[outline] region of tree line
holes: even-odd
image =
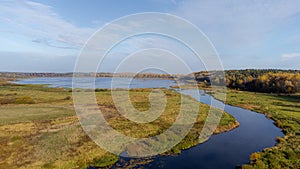
[[[145,78],[151,78],[174,79],[178,79],[183,82],[187,82],[195,80],[207,86],[214,85],[225,85],[230,88],[250,91],[272,93],[287,93],[287,94],[300,92],[300,70],[289,70],[267,69],[247,69],[245,70],[236,70],[216,71],[205,71],[197,72],[187,75],[182,75],[178,74],[174,75],[167,74],[145,73],[139,73],[137,74],[131,73],[76,73],[75,75],[79,77],[122,77]],[[72,77],[74,74],[72,73],[31,73],[9,72],[0,72],[0,77],[11,78],[20,78],[43,77]]]
[[[107,73],[103,72],[99,73],[32,73],[12,72],[0,72],[0,77],[3,78],[10,78],[14,79],[19,78],[26,78],[45,77],[74,77],[72,76],[79,77],[115,77],[134,78],[152,78],[171,79],[175,78],[178,76],[182,76],[180,75],[163,74],[151,73]]]
[[[199,72],[194,74],[197,81],[202,83],[206,83],[208,85],[225,85],[230,88],[242,90],[258,92],[275,93],[279,94],[284,93],[288,94],[300,92],[300,70],[289,70],[267,69],[260,70],[254,69],[248,69],[244,70],[228,70],[224,72],[217,71],[203,72],[205,71]]]

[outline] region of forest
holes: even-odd
[[[197,81],[201,83],[205,83],[207,86],[214,85],[225,85],[230,88],[235,89],[249,91],[269,93],[285,94],[289,94],[296,93],[300,92],[300,70],[289,70],[267,69],[256,70],[252,69],[247,69],[245,70],[229,70],[225,71],[225,75],[226,79],[224,79],[224,72],[216,71],[205,72],[205,71],[194,73],[194,76]]]
[[[300,89],[300,73],[299,71],[291,70],[284,70],[286,71],[280,70],[241,70],[239,71],[227,71],[226,74],[226,85],[231,88],[239,89],[243,90],[252,91],[272,93],[298,93]]]

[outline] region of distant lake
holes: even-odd
[[[162,79],[140,78],[135,78],[131,80],[130,78],[114,78],[114,83],[113,87],[111,86],[113,78],[109,77],[97,77],[99,78],[95,78],[95,88],[128,88],[126,87],[133,88],[169,88],[170,86],[174,86],[178,84],[175,81],[166,79]],[[46,84],[52,87],[68,88],[72,88],[72,77],[45,77],[43,78],[38,78],[22,79],[15,82],[15,83],[20,84]],[[77,78],[77,82],[78,82],[76,86],[80,88],[88,88],[90,87],[88,79],[89,81],[88,77],[84,78]]]
[[[276,144],[275,137],[281,137],[284,135],[281,130],[274,125],[272,120],[268,119],[262,114],[237,107],[226,105],[225,107],[225,111],[234,116],[240,124],[239,127],[231,131],[211,136],[207,142],[198,145],[187,150],[182,151],[182,153],[176,156],[159,156],[153,157],[153,162],[148,164],[135,167],[149,168],[154,169],[158,168],[173,169],[234,169],[236,165],[241,165],[249,162],[250,153],[261,151],[265,148],[271,147]],[[32,79],[23,79],[15,83],[21,84],[48,84],[52,87],[72,88],[72,78],[34,78]],[[169,88],[169,86],[177,85],[174,81],[162,79],[134,79],[129,86],[131,88]],[[206,104],[210,104],[213,97],[201,91],[199,99],[196,97],[191,90],[183,90],[178,92],[189,95],[201,102]],[[96,78],[95,82],[96,88],[111,88],[111,82],[112,78]],[[116,84],[114,87],[121,88],[127,87],[130,81],[128,78],[120,78],[115,80]],[[131,161],[130,158],[120,158],[123,159],[118,162],[118,166],[122,166],[122,163]],[[82,77],[80,87],[85,88],[89,86],[85,84],[86,79]],[[218,105],[222,105],[224,103],[218,101]]]

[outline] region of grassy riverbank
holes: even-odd
[[[71,91],[67,89],[51,88],[41,85],[18,85],[12,84],[2,81],[0,84],[0,168],[85,168],[88,166],[109,166],[114,164],[118,159],[118,157],[98,147],[83,131],[76,117],[72,101]],[[97,90],[96,95],[99,108],[105,112],[104,115],[109,123],[117,130],[130,136],[139,137],[145,137],[159,134],[169,127],[174,121],[177,115],[176,110],[178,110],[180,105],[180,94],[169,90],[163,90],[167,97],[168,103],[164,112],[158,119],[148,124],[143,125],[130,122],[117,113],[117,111],[113,104],[110,91],[106,90]],[[180,150],[185,149],[198,144],[198,137],[206,118],[209,106],[202,104],[191,98],[187,97],[192,104],[201,104],[197,121],[192,129],[183,141],[166,154],[172,154],[180,153]],[[148,97],[151,89],[135,89],[130,91],[130,97],[134,107],[143,111],[150,108]],[[215,132],[223,132],[235,127],[237,124],[233,117],[225,113],[221,121],[220,125]]]
[[[277,138],[278,144],[274,147],[265,149],[263,152],[258,152],[254,153],[250,156],[251,164],[242,166],[246,169],[255,168],[263,169],[272,168],[276,169],[279,168],[300,168],[300,94],[286,95],[281,95],[260,93],[240,91],[232,90],[228,90],[226,103],[232,105],[255,111],[264,114],[275,121],[275,125],[282,129],[286,135],[282,138]],[[218,97],[216,94],[215,96],[217,99]],[[255,127],[255,124],[252,126]]]

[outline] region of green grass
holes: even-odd
[[[34,104],[30,105],[2,105],[0,111],[0,125],[6,124],[10,124],[24,122],[42,121],[47,120],[53,120],[60,117],[63,117],[75,115],[75,114],[72,107],[68,106],[59,105],[45,104]]]
[[[43,85],[16,85],[2,82],[0,85],[0,103],[0,168],[85,168],[88,166],[111,166],[118,160],[117,156],[107,152],[96,145],[83,131],[79,123],[74,110],[72,102],[72,98],[70,90],[55,88],[49,88]],[[164,89],[163,91],[166,95],[168,100],[165,111],[155,121],[145,124],[135,123],[127,119],[120,115],[114,106],[111,95],[110,90],[97,90],[96,95],[99,107],[102,111],[104,116],[112,127],[124,134],[134,137],[149,137],[161,133],[170,127],[177,117],[180,106],[180,94],[173,91]],[[195,113],[199,113],[196,123],[184,140],[166,154],[175,153],[179,153],[181,149],[186,149],[199,143],[198,137],[204,123],[209,107],[199,103],[195,100],[189,97],[184,97],[188,100],[183,104],[201,105],[201,109]],[[148,99],[151,89],[135,89],[130,91],[130,100],[135,108],[142,111],[147,111],[151,106]],[[215,130],[218,132],[226,131],[233,128],[236,123],[233,117],[225,113],[221,121],[221,125]],[[123,92],[121,89],[116,92]],[[82,92],[86,91],[79,89]]]
[[[242,91],[228,90],[226,103],[244,108],[265,114],[269,118],[273,119],[276,125],[284,131],[285,135],[283,138],[277,138],[278,144],[271,148],[266,149],[262,152],[258,152],[251,155],[251,163],[248,165],[244,165],[243,168],[260,168],[300,168],[300,94],[288,95],[280,95],[249,92]],[[219,97],[215,95],[217,98]]]

